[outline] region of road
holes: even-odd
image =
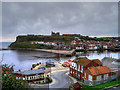
[[[52,84],[54,85],[51,85],[47,86],[49,85],[45,86],[39,88],[49,88],[49,90],[55,90],[58,89],[56,90],[63,88],[61,89],[65,89],[65,90],[69,88],[70,85],[74,83],[72,79],[71,78],[70,79],[68,75],[65,74],[69,71],[62,71],[60,72],[56,72],[51,74],[52,77],[56,79],[56,83]]]
[[[70,77],[69,79],[69,76],[64,73],[67,73],[69,71],[61,71],[63,72],[58,72],[50,74],[59,82],[55,82],[57,83],[48,87],[53,88],[68,88],[72,83],[73,85],[73,81]]]
[[[56,89],[61,88],[69,88],[70,85],[74,83],[72,79],[67,75],[66,74],[68,71],[69,73],[69,68],[64,67],[60,64],[59,63],[55,63],[55,67],[51,67],[51,71],[50,69],[51,72],[47,74],[51,74],[51,76],[55,79],[55,83],[51,85],[50,84],[48,85],[42,86],[39,88],[47,88],[45,89],[49,88],[49,90],[52,90],[54,88],[58,88]],[[38,64],[37,68],[35,68],[36,70],[39,66]],[[48,68],[47,67],[47,69],[48,69]]]

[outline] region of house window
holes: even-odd
[[[81,66],[81,72],[83,72],[83,66]]]
[[[79,72],[80,70],[80,64],[78,70]]]
[[[97,81],[100,81],[101,79],[101,75],[97,76]]]
[[[44,78],[44,75],[41,75],[42,78]]]
[[[24,76],[23,79],[24,80],[25,80]]]
[[[78,77],[80,77],[80,74],[78,74]]]
[[[74,63],[74,66],[76,70],[76,63]]]
[[[89,81],[92,81],[92,77],[93,76],[89,75],[88,76]]]
[[[74,72],[73,73],[74,75]]]
[[[104,80],[108,79],[108,74],[104,74]]]
[[[74,74],[77,76],[77,73]]]
[[[21,77],[18,78],[21,79]]]
[[[15,78],[18,79],[18,77]]]
[[[77,64],[75,62],[75,70],[77,70]]]
[[[72,73],[72,71],[69,72]]]
[[[86,77],[86,72],[85,74],[85,79]]]

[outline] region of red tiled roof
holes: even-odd
[[[99,64],[100,65],[102,65],[102,62],[98,59],[94,59],[91,61],[93,61]]]
[[[107,66],[98,66],[100,67],[96,67],[88,69],[92,75],[98,75],[108,73],[112,72],[111,71]]]

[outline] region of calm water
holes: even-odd
[[[57,62],[58,61],[62,63],[71,59],[74,59],[75,57],[76,56],[71,57],[67,57],[53,58],[36,58],[36,56],[41,57],[55,57],[56,55],[56,54],[44,52],[37,51],[33,51],[17,50],[2,50],[4,51],[0,51],[0,58],[1,58],[0,60],[2,60],[2,64],[4,64],[15,65],[14,69],[16,70],[20,69],[22,70],[26,70],[31,68],[33,63],[44,62],[45,62],[49,60],[53,60],[51,61]],[[78,54],[80,56],[85,56],[89,58],[90,59],[100,59],[100,60],[104,58],[105,56],[108,57],[118,58],[120,59],[119,55],[120,57],[120,52],[107,52],[109,51],[99,52],[96,51],[92,52],[94,51],[90,51],[86,53],[81,52],[75,53]]]
[[[0,48],[4,48],[4,49],[8,48],[8,46],[13,42],[0,42]]]

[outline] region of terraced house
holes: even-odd
[[[81,57],[83,58],[76,58],[76,59],[72,61],[72,65],[70,65],[70,73],[69,71],[70,75],[71,75],[81,80],[84,80],[84,74],[85,70],[89,69],[90,68],[101,66],[102,66],[102,65],[101,61],[97,59],[91,60],[87,59],[89,58],[83,57],[85,58]]]

